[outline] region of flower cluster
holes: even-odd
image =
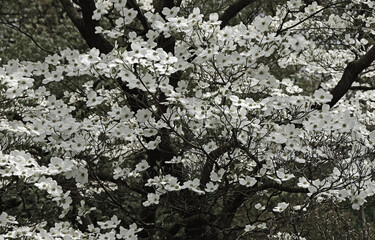
[[[375,192],[375,183],[373,179],[375,131],[370,131],[375,124],[373,91],[342,99],[338,106],[328,107],[333,97],[329,90],[342,78],[344,61],[354,59],[353,51],[343,48],[329,49],[314,29],[301,31],[296,26],[308,29],[309,24],[323,25],[323,8],[315,2],[302,8],[303,4],[300,0],[292,0],[277,9],[275,16],[256,16],[250,25],[240,24],[223,28],[218,14],[213,12],[206,19],[197,7],[184,17],[179,7],[164,8],[158,12],[147,11],[143,16],[149,29],[143,33],[126,29],[143,13],[140,9],[132,8],[124,0],[96,1],[91,21],[100,22],[106,16],[118,15],[110,30],[96,26],[96,34],[102,34],[120,42],[127,40],[127,46],[116,46],[107,54],[94,47],[85,53],[67,49],[47,57],[44,62],[10,61],[0,68],[0,172],[2,188],[16,180],[48,196],[52,203],[62,209],[59,218],[65,221],[71,220],[72,211],[79,211],[77,221],[88,228],[86,232],[76,229],[72,223],[61,222],[48,229],[42,225],[16,226],[18,220],[4,212],[0,216],[0,226],[10,229],[2,238],[15,238],[24,232],[37,239],[138,239],[137,234],[152,225],[141,220],[142,227],[132,224],[125,228],[139,213],[139,209],[170,208],[181,216],[190,211],[186,199],[195,198],[202,201],[201,212],[211,211],[210,204],[218,210],[226,208],[216,204],[229,204],[233,199],[254,198],[253,210],[260,214],[267,211],[270,216],[282,216],[309,209],[310,201],[330,200],[341,203],[347,202],[356,210],[360,209]],[[244,225],[245,234],[252,231],[267,229],[267,218]],[[365,40],[355,41],[349,33],[342,40],[361,48],[368,46]],[[330,16],[327,25],[338,22],[347,28],[353,24],[337,16]],[[100,216],[105,212],[107,208],[120,207],[125,215]],[[311,84],[315,89],[305,90],[302,83],[319,80],[322,84]],[[121,201],[128,198],[141,203],[134,212],[133,205]],[[172,51],[164,47],[171,42],[175,44]],[[98,210],[104,197],[109,203]],[[274,238],[287,236],[287,233],[278,233]],[[275,190],[291,194],[273,194]],[[135,213],[129,214],[123,205],[127,207]],[[372,78],[374,73],[367,73],[366,78]],[[292,193],[301,193],[293,200]],[[96,222],[87,220],[92,215]],[[298,12],[291,17],[285,15]]]

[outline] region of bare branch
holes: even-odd
[[[19,27],[13,24],[9,23],[5,23],[8,27],[19,32],[23,34],[27,37],[40,49],[45,52],[49,54],[54,54],[54,52],[50,51],[43,47],[35,40],[33,36],[30,32]]]
[[[295,187],[290,187],[281,185],[275,182],[270,182],[265,184],[260,187],[262,189],[273,189],[278,190],[283,192],[294,193],[309,193],[309,191],[307,188]]]
[[[276,33],[276,37],[277,36],[281,33],[288,30],[293,28],[301,24],[307,20],[315,16],[325,10],[333,6],[340,4],[345,4],[349,2],[336,2],[338,3],[333,3],[326,6],[317,11],[310,15],[298,22],[293,25],[288,27],[284,29],[279,28]],[[286,14],[285,18],[287,16]]]
[[[342,77],[336,86],[330,93],[334,96],[329,104],[332,107],[346,94],[351,87],[352,83],[358,79],[358,75],[365,69],[370,66],[375,59],[375,46],[373,46],[368,52],[357,60],[350,63],[349,63],[345,69]]]
[[[350,90],[359,90],[364,91],[375,90],[375,87],[361,86],[354,86],[350,87]]]
[[[82,18],[75,8],[70,0],[60,0],[61,3],[68,16],[76,27],[79,29],[83,27],[83,20]]]
[[[288,9],[282,21],[282,22],[279,27],[277,31],[276,32],[276,37],[282,30],[283,26],[285,23],[287,19],[289,13],[290,13],[289,9]]]
[[[221,23],[220,27],[223,28],[228,25],[229,21],[234,17],[243,9],[252,3],[256,1],[257,0],[239,0],[233,4],[226,9],[224,13],[220,16],[219,21],[220,19]]]

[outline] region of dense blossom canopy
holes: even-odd
[[[349,204],[358,211],[375,192],[375,183],[373,178],[375,133],[374,94],[374,61],[375,9],[374,2],[365,0],[304,2],[299,0],[281,1],[272,12],[259,11],[248,24],[239,20],[231,25],[226,19],[241,1],[231,3],[226,11],[204,15],[199,8],[188,1],[171,5],[150,2],[118,0],[79,1],[59,0],[90,48],[86,53],[67,48],[38,62],[13,60],[1,63],[0,72],[0,182],[2,203],[0,214],[0,239],[140,239],[246,239],[249,235],[257,239],[308,239],[311,229],[301,227],[296,219],[305,217],[321,204]],[[21,199],[17,207],[5,202]]]

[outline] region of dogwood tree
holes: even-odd
[[[347,233],[368,240],[373,232],[366,219],[365,206],[375,193],[375,183],[373,178],[375,133],[374,102],[375,19],[374,2],[366,0],[280,1],[269,6],[254,0],[214,2],[205,6],[200,1],[60,0],[60,4],[90,49],[84,53],[74,49],[64,49],[36,62],[14,60],[3,62],[0,71],[0,144],[1,203],[0,216],[0,239],[320,239],[335,236],[338,220],[350,224],[350,216],[360,215],[360,229],[349,228]],[[339,210],[348,206],[355,212],[342,215]],[[338,215],[321,217],[334,208]]]

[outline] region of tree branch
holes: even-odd
[[[128,0],[127,3],[130,7],[135,9],[138,13],[137,16],[138,19],[141,23],[144,29],[144,31],[146,34],[149,29],[149,27],[148,22],[146,18],[143,14],[137,3],[133,0]]]
[[[363,90],[361,91],[375,90],[375,87],[361,86],[354,86],[350,87],[350,90]]]
[[[331,7],[340,4],[344,4],[349,2],[339,2],[337,3],[333,3],[326,6],[317,11],[310,15],[298,22],[294,24],[293,25],[286,28],[285,29],[279,28],[276,33],[276,36],[280,35],[280,33],[281,33],[288,30],[293,28],[301,24],[307,20],[315,16],[325,10]],[[288,11],[289,13],[289,10]]]
[[[164,0],[164,7],[171,8],[173,8],[175,5],[174,0]]]
[[[276,183],[277,182],[266,181],[262,186],[249,188],[244,186],[240,186],[235,193],[237,194],[232,197],[233,200],[229,201],[225,204],[221,213],[219,217],[214,221],[217,222],[221,229],[226,229],[230,227],[236,213],[238,209],[248,198],[248,196],[252,196],[255,193],[268,189],[273,189],[285,192],[292,193],[309,193],[308,189],[304,188],[296,188],[284,186]],[[226,239],[228,238],[223,238]]]
[[[81,202],[83,198],[77,187],[75,182],[72,180],[66,180],[64,181],[58,180],[58,184],[66,191],[68,190],[72,192],[70,192],[70,197],[72,198],[73,210],[77,215],[78,213],[78,209],[81,204]],[[82,222],[78,224],[80,230],[83,231],[87,231],[88,227],[88,226],[92,224],[92,221],[89,215],[86,215],[81,218]]]
[[[70,0],[60,0],[61,3],[68,16],[79,31],[86,42],[90,48],[94,47],[100,50],[101,53],[109,53],[113,49],[113,45],[109,42],[101,35],[95,33],[95,27],[99,26],[99,22],[92,19],[93,13],[95,9],[95,2],[92,0],[79,0],[80,5],[82,10],[82,18],[79,14],[75,8]]]
[[[260,189],[264,190],[269,189],[273,189],[278,190],[283,192],[294,193],[309,193],[309,191],[307,188],[295,187],[289,187],[281,185],[275,182],[268,182],[261,186]]]
[[[332,108],[347,92],[351,87],[352,83],[357,79],[359,74],[365,69],[370,66],[375,59],[375,46],[373,46],[368,52],[357,60],[350,63],[349,63],[345,69],[342,77],[336,86],[330,93],[334,96],[329,104]]]
[[[60,0],[60,2],[62,5],[64,9],[68,16],[76,27],[79,29],[83,27],[83,20],[82,18],[75,8],[70,0]]]
[[[5,25],[9,27],[11,29],[19,32],[23,34],[31,40],[38,48],[47,53],[52,55],[54,52],[48,50],[43,47],[36,41],[31,33],[26,29],[24,30],[14,24],[10,23],[5,23]]]
[[[234,17],[243,9],[252,3],[256,1],[257,0],[239,0],[233,4],[226,9],[224,13],[220,16],[219,20],[221,21],[221,26],[220,24],[221,29],[228,25],[229,21]]]
[[[170,9],[174,7],[175,6],[176,6],[174,2],[174,0],[153,0],[153,5],[155,9],[155,12],[160,14],[162,15],[161,13],[164,7],[170,8]]]
[[[176,5],[178,7],[180,7],[182,3],[182,0],[177,0]]]
[[[233,144],[229,143],[230,144],[224,144],[224,145],[219,147],[208,154],[207,159],[202,170],[201,175],[200,183],[202,186],[206,186],[204,185],[209,182],[210,176],[210,174],[213,168],[213,166],[215,162],[219,157],[233,148]]]
[[[93,13],[95,9],[95,2],[92,0],[78,0],[82,10],[82,18],[74,7],[70,0],[60,0],[61,3],[68,16],[79,31],[89,47],[92,48],[97,48],[100,52],[105,54],[110,52],[113,48],[113,45],[109,42],[101,35],[95,33],[95,27],[99,25],[99,22],[92,19]],[[142,92],[136,89],[129,89],[124,82],[120,79],[116,79],[117,82],[121,89],[128,98],[129,104],[132,110],[135,111],[144,106],[138,106],[139,99],[143,99],[144,95]]]

